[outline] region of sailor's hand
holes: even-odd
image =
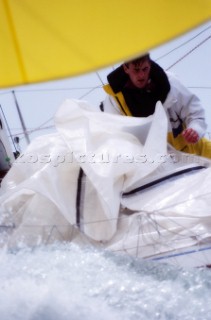
[[[182,133],[182,135],[186,141],[186,142],[192,144],[190,143],[194,144],[197,143],[199,139],[199,135],[198,134],[195,130],[191,128],[189,128],[185,129]]]

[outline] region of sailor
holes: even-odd
[[[146,117],[152,115],[155,110],[155,105],[160,100],[166,112],[168,120],[168,142],[176,149],[185,152],[211,158],[211,141],[204,137],[207,127],[205,120],[205,112],[198,97],[188,89],[173,75],[164,71],[160,66],[151,59],[149,53],[130,61],[124,63],[107,76],[108,84],[103,87],[107,94],[106,99],[101,103],[100,107],[101,111],[109,112],[128,116],[141,117]]]

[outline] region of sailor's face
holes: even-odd
[[[145,61],[134,64],[133,63],[123,64],[124,70],[128,75],[133,85],[138,88],[144,89],[148,82],[151,68],[150,61],[146,60]]]

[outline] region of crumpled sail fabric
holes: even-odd
[[[170,148],[166,143],[167,119],[162,105],[158,102],[154,115],[142,119],[102,113],[92,111],[92,107],[83,101],[67,100],[61,106],[55,116],[56,133],[36,138],[15,162],[2,183],[0,201],[1,245],[5,245],[12,249],[25,245],[35,246],[56,241],[74,241],[80,243],[99,245],[114,251],[123,251],[136,256],[145,257],[206,241],[211,235],[211,161],[200,157],[186,155]]]

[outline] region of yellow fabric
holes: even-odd
[[[205,138],[202,138],[198,143],[194,144],[190,144],[186,145],[186,146],[182,151],[187,153],[199,155],[207,158],[211,158],[211,141]]]
[[[195,27],[209,19],[211,14],[211,0],[187,0],[183,1],[173,0],[152,0],[148,1],[138,0],[129,1],[125,0],[16,0],[0,0],[0,50],[1,54],[0,65],[0,87],[4,87],[61,78],[92,71],[136,56],[179,35]]]
[[[176,149],[180,151],[183,151],[185,148],[186,150],[187,144],[185,140],[181,134],[179,134],[175,139],[172,132],[169,132],[167,138],[169,143]]]
[[[107,94],[112,95],[116,100],[118,104],[119,108],[122,113],[123,114],[128,116],[132,116],[132,115],[126,103],[123,95],[122,92],[119,92],[115,94],[112,89],[110,85],[108,84],[103,87],[103,88]]]
[[[172,132],[169,132],[168,135],[168,142],[176,149],[180,151],[184,152],[201,156],[209,158],[211,158],[211,140],[209,140],[205,138],[200,139],[196,144],[187,144],[185,140],[181,134],[174,138]]]

